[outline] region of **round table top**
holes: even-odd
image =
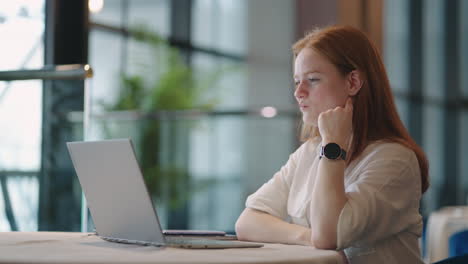
[[[343,259],[338,252],[329,250],[319,250],[312,247],[294,245],[268,244],[261,248],[225,249],[185,249],[164,247],[164,248],[107,242],[90,233],[66,232],[5,232],[0,235],[0,263],[325,263],[343,263]]]

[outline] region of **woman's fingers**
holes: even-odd
[[[352,112],[353,108],[352,99],[349,97],[346,102],[345,106],[345,110],[348,112]]]

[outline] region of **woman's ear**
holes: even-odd
[[[362,74],[357,70],[352,70],[348,75],[348,80],[349,84],[348,91],[348,95],[353,96],[357,94],[360,90],[364,82]]]

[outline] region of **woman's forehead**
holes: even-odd
[[[319,73],[324,73],[333,70],[333,65],[325,58],[320,54],[312,49],[308,48],[304,48],[298,55],[295,60],[294,65],[294,71],[295,75],[301,74],[301,75],[314,72]]]

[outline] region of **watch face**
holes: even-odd
[[[324,148],[324,155],[329,159],[337,159],[339,156],[340,158],[341,150],[341,149],[339,145],[335,143],[328,143]]]

